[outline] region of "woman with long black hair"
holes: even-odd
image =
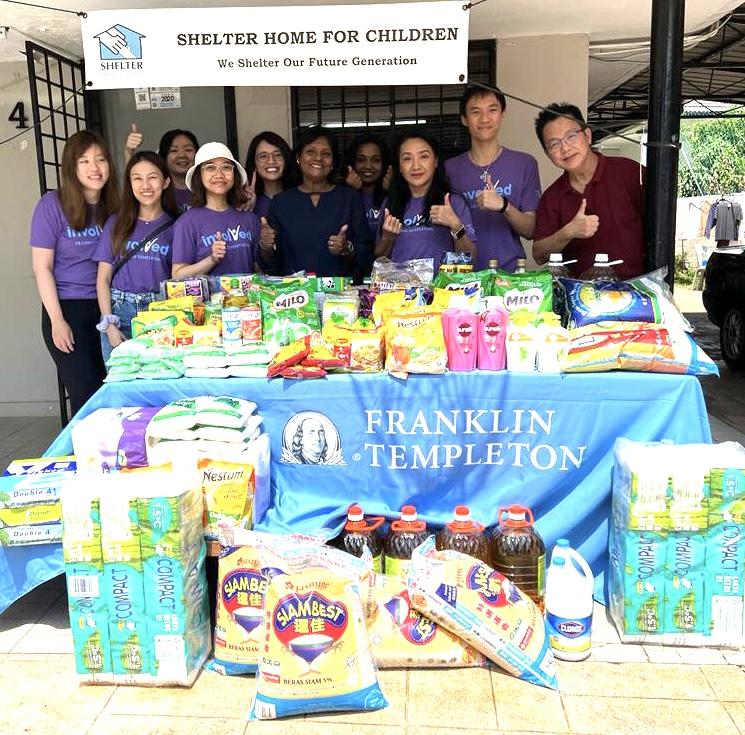
[[[119,212],[111,216],[107,222],[93,259],[98,262],[97,283],[98,302],[103,317],[100,325],[103,360],[107,361],[112,349],[131,336],[131,321],[138,311],[147,309],[150,302],[158,298],[159,284],[170,277],[173,239],[173,223],[177,214],[166,163],[154,152],[142,151],[134,154],[130,159],[125,172],[122,202]]]
[[[247,204],[257,217],[266,217],[274,197],[283,191],[296,185],[300,180],[291,150],[287,142],[279,135],[271,131],[262,131],[251,140],[247,154],[245,168],[249,183],[246,187]]]
[[[475,258],[476,252],[475,233],[468,207],[459,195],[451,193],[436,141],[425,132],[410,131],[399,140],[395,154],[396,168],[379,222],[379,229],[375,253],[376,257],[385,256],[396,262],[421,258],[433,258],[437,267],[444,251],[469,252]]]
[[[99,243],[103,226],[110,214],[119,208],[119,194],[113,162],[107,145],[101,136],[81,130],[69,138],[63,149],[59,190],[46,193],[37,204],[32,217],[30,239],[33,269],[42,303],[42,334],[70,400],[73,416],[100,386],[105,375],[97,326],[100,317],[96,294],[96,280],[97,266],[92,257]]]
[[[366,133],[355,138],[348,147],[347,154],[347,167],[346,184],[356,189],[360,192],[368,223],[372,232],[376,230],[381,205],[385,197],[393,175],[390,149],[383,139],[374,134]]]

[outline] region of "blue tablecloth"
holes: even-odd
[[[366,513],[394,517],[401,506],[411,502],[427,522],[441,524],[449,519],[456,504],[469,504],[473,517],[489,525],[495,522],[499,508],[515,502],[530,506],[548,548],[563,535],[585,556],[596,575],[596,594],[602,600],[606,559],[614,439],[621,436],[640,441],[711,442],[710,428],[700,384],[695,377],[651,374],[615,373],[558,376],[476,372],[395,379],[386,374],[336,375],[320,381],[265,380],[261,379],[142,381],[106,385],[85,404],[76,421],[100,407],[158,406],[180,397],[227,394],[255,400],[271,439],[272,463],[271,498],[259,499],[258,527],[273,532],[339,530],[348,504],[360,500]],[[0,611],[14,598],[62,570],[59,545],[5,550],[0,554]],[[69,426],[49,448],[47,455],[61,455],[73,451]]]

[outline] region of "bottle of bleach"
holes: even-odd
[[[591,649],[591,628],[593,608],[593,591],[594,581],[592,572],[588,564],[578,552],[570,547],[567,539],[558,539],[552,553],[550,564],[546,572],[546,583],[545,606],[550,644],[556,657],[563,660],[578,661],[588,657]]]

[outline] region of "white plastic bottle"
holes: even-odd
[[[593,593],[594,579],[590,567],[581,555],[569,546],[567,539],[558,539],[552,553],[550,564],[546,572],[546,583],[545,606],[550,644],[556,658],[571,661],[579,661],[588,657],[591,650],[591,630],[593,607]]]
[[[562,373],[562,365],[569,350],[570,338],[568,330],[561,326],[559,315],[549,312],[542,315],[542,319],[537,329],[537,359],[536,363],[538,371],[544,373]]]

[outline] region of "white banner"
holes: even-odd
[[[333,5],[290,7],[199,8],[103,11],[91,11],[81,20],[86,78],[90,89],[140,88],[158,86],[290,86],[456,84],[467,81],[468,11],[463,11],[464,0],[370,5]]]

